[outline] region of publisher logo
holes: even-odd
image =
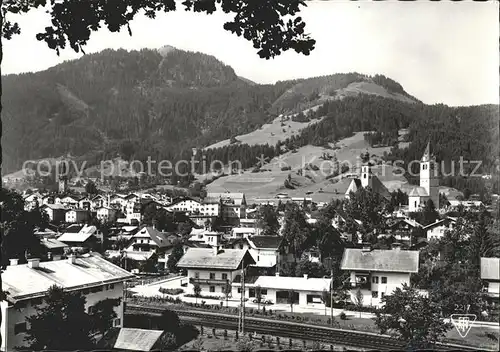
[[[451,317],[451,321],[462,338],[465,338],[469,332],[471,328],[473,323],[476,319],[476,315],[472,314],[452,314]]]

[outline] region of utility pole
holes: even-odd
[[[245,322],[244,324],[245,318],[245,271],[244,262],[244,258],[243,256],[242,265],[242,309],[242,316],[241,333],[243,336],[244,332],[244,328]]]
[[[331,300],[330,301],[330,320],[332,327],[333,325],[333,264],[331,261],[331,279],[330,296]]]

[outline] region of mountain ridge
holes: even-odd
[[[143,159],[149,155],[170,160],[183,151],[195,147],[206,147],[239,135],[247,134],[260,129],[283,114],[288,118],[331,101],[344,100],[349,104],[353,99],[367,95],[390,101],[406,104],[423,104],[407,93],[400,84],[382,75],[369,76],[357,73],[338,74],[276,82],[275,84],[258,84],[238,76],[232,68],[214,57],[203,53],[183,51],[171,46],[165,46],[158,49],[126,50],[104,50],[98,53],[86,55],[79,59],[65,62],[41,72],[3,76],[4,92],[4,132],[3,137],[4,171],[11,172],[18,169],[24,160],[59,156],[70,153],[91,164],[117,157]]]

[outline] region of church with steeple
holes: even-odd
[[[420,186],[412,189],[409,194],[409,212],[415,212],[420,210],[430,198],[432,200],[435,208],[439,210],[439,177],[437,165],[435,158],[431,153],[430,148],[430,143],[429,141],[420,162]]]

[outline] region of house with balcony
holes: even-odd
[[[175,244],[179,239],[179,237],[172,233],[166,233],[158,231],[155,227],[146,226],[137,231],[131,238],[125,251],[129,258],[136,260],[135,258],[144,258],[139,254],[142,252],[148,253],[145,260],[149,259],[153,253],[157,255],[160,266],[166,267],[166,263],[169,255],[172,251]]]
[[[491,258],[481,257],[480,262],[480,266],[481,278],[484,284],[483,291],[487,293],[491,297],[496,299],[498,305],[498,300],[500,296],[500,258]]]
[[[418,229],[421,229],[423,226],[415,220],[408,218],[401,218],[394,221],[388,226],[388,230],[389,234],[393,236],[398,242],[406,244],[412,246],[412,233]]]
[[[65,243],[53,238],[41,238],[40,242],[42,246],[42,252],[41,259],[52,260],[60,260],[65,254],[69,250],[69,246]]]
[[[456,223],[456,219],[451,217],[446,217],[446,218],[438,220],[435,222],[424,227],[423,226],[423,230],[426,233],[427,241],[429,241],[432,239],[441,239],[444,235],[447,230],[452,230]]]
[[[133,278],[133,275],[97,255],[88,254],[79,257],[71,256],[67,259],[42,262],[37,259],[30,259],[27,264],[19,265],[13,261],[2,274],[2,288],[4,295],[0,303],[2,318],[0,329],[2,338],[0,351],[13,351],[18,346],[26,346],[25,336],[28,327],[27,317],[36,314],[35,306],[42,304],[49,288],[54,285],[61,287],[70,292],[81,292],[86,299],[85,308],[90,312],[98,302],[108,298],[114,299],[123,298],[124,292],[124,282]],[[116,317],[111,324],[116,327],[121,327],[123,323],[124,311],[123,299],[119,306],[115,307]]]
[[[171,204],[169,206],[165,207],[166,210],[171,211],[175,211],[184,212],[188,214],[193,214],[198,213],[199,215],[199,209],[202,203],[201,201],[195,198],[191,197],[183,197],[177,199]]]
[[[202,290],[203,294],[224,296],[224,289],[228,284],[232,284],[236,281],[240,281],[244,270],[250,265],[255,264],[255,261],[247,250],[231,249],[222,249],[214,247],[212,248],[189,248],[177,264],[178,268],[187,270],[187,274],[190,284],[191,290],[194,284],[199,284]]]
[[[344,252],[341,264],[341,269],[349,272],[351,287],[350,294],[351,300],[354,304],[358,289],[363,294],[363,306],[374,306],[379,307],[381,304],[381,300],[385,295],[389,295],[397,288],[401,288],[403,284],[410,284],[410,276],[414,273],[418,273],[419,263],[419,251],[413,251],[396,249],[390,250],[384,250],[372,249],[366,244],[362,249],[354,248],[346,248]]]

